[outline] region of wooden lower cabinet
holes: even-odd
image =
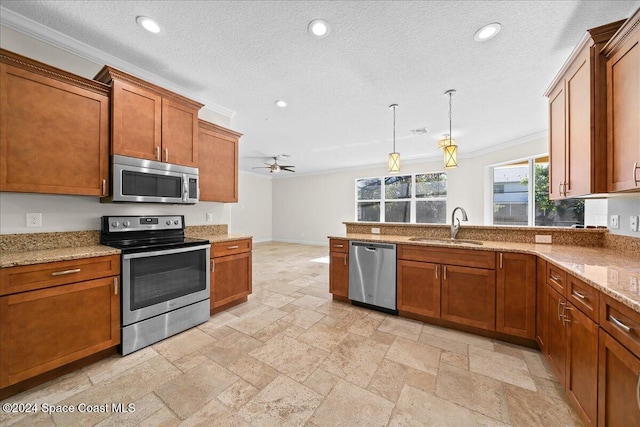
[[[544,354],[551,365],[562,385],[565,386],[566,366],[566,328],[565,328],[562,315],[566,302],[565,298],[550,286],[546,285],[547,327],[547,333],[546,350]]]
[[[210,303],[212,309],[225,305],[245,297],[252,293],[252,253],[249,251],[230,255],[211,258],[211,298]]]
[[[448,265],[442,265],[441,292],[441,318],[450,321],[465,325],[488,330],[495,330],[496,305],[495,304],[496,290],[495,271],[486,269],[464,267]]]
[[[330,292],[335,296],[346,298],[349,298],[349,256],[348,252],[332,252],[330,254],[330,269],[329,284]]]
[[[529,339],[535,339],[536,292],[536,256],[526,254],[501,252],[497,254],[498,259],[496,273],[496,331]]]
[[[605,331],[600,328],[599,335],[599,362],[598,385],[598,427],[624,427],[640,425],[640,375],[640,358],[631,352]]]
[[[441,287],[439,273],[441,266],[438,264],[406,260],[397,260],[397,309],[399,310],[436,318],[440,318],[440,291]]]
[[[597,426],[598,361],[598,324],[596,323],[570,303],[566,304],[564,316],[567,327],[566,376],[565,386],[568,397],[581,416],[586,426]]]
[[[546,347],[548,324],[548,318],[547,295],[546,297],[547,287],[545,281],[546,268],[547,268],[545,260],[538,258],[536,264],[537,272],[536,283],[537,281],[536,294],[536,340],[543,354],[546,354]]]
[[[6,387],[120,344],[120,298],[117,281],[119,277],[107,277],[98,279],[21,293],[0,297],[0,388]]]

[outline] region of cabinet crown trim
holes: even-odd
[[[240,138],[244,134],[229,129],[216,124],[199,119],[198,124],[199,128],[232,137]]]
[[[601,50],[601,53],[608,57],[617,51],[623,44],[640,26],[640,7],[618,30]]]
[[[176,102],[190,106],[196,109],[202,108],[205,105],[198,102],[171,91],[138,78],[123,71],[107,65],[105,65],[94,78],[96,81],[111,85],[113,80],[119,80],[127,82],[154,92],[165,98],[170,99]]]
[[[110,91],[109,85],[93,80],[87,79],[43,63],[4,49],[0,49],[0,63],[8,64],[27,71],[32,72],[67,83],[75,85],[102,95],[108,96]]]

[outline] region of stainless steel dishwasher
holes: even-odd
[[[355,304],[368,306],[380,310],[397,314],[396,307],[396,244],[390,244],[351,241],[349,251],[349,298]]]

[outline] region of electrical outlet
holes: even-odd
[[[630,216],[630,227],[631,231],[638,232],[639,230],[639,216],[635,215],[631,215],[633,216]]]
[[[212,222],[213,220],[213,213],[206,213],[206,222]]]
[[[629,281],[630,286],[629,287],[631,292],[638,294],[640,294],[640,290],[638,287],[638,281],[637,277],[633,276],[630,276]]]
[[[617,285],[618,283],[618,271],[612,268],[609,268],[608,271],[608,282],[611,284]]]
[[[41,227],[42,227],[42,213],[26,213],[26,227],[30,228]]]
[[[372,229],[371,227],[371,233],[374,234],[380,234],[380,228],[373,227]]]
[[[539,243],[550,244],[552,243],[552,236],[550,235],[535,235],[535,243]]]
[[[620,225],[619,221],[620,217],[619,215],[611,215],[610,218],[610,228],[613,229],[619,229]]]

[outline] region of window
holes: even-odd
[[[568,226],[584,224],[584,199],[570,199],[559,201],[549,201],[548,196],[548,171],[549,165],[547,156],[542,156],[492,167],[490,176],[493,190],[491,194],[492,200],[491,224],[496,225],[539,226]]]
[[[445,173],[427,173],[407,175],[356,179],[356,221],[415,223],[445,223],[446,209],[447,182]]]

